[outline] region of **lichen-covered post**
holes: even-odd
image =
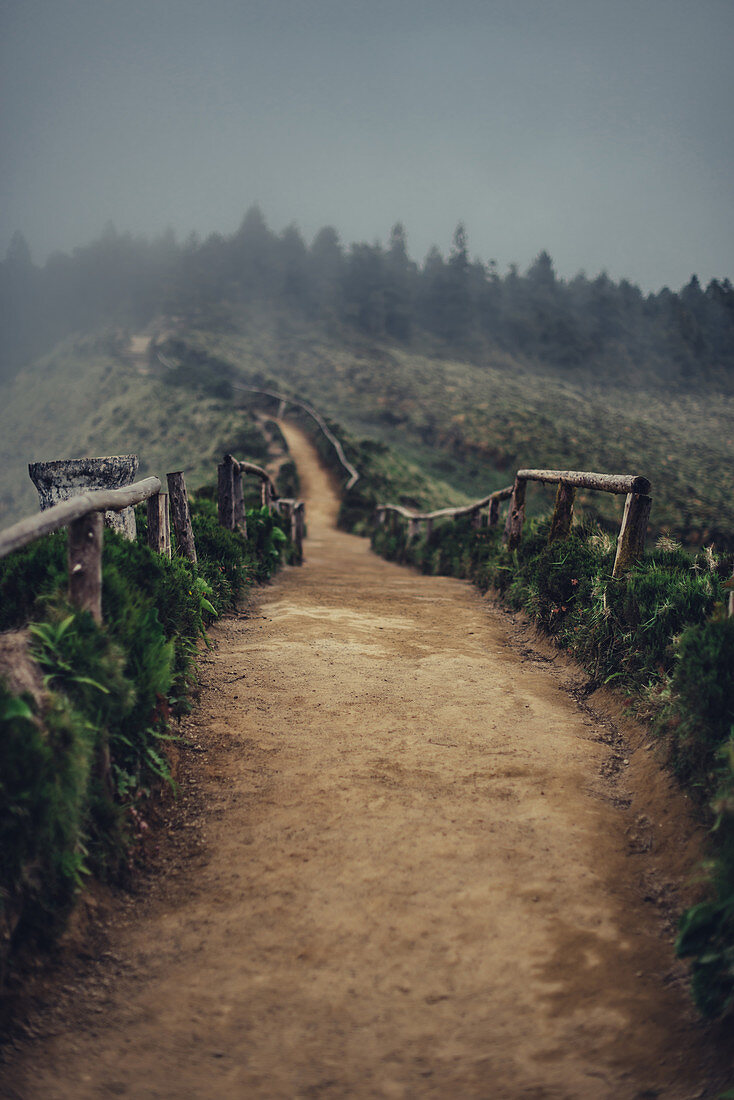
[[[234,530],[236,525],[235,516],[234,471],[234,463],[231,455],[226,454],[222,463],[218,465],[218,517],[220,525],[229,531]]]
[[[72,522],[68,529],[68,556],[69,596],[70,602],[80,609],[89,611],[97,623],[102,622],[102,553],[104,521],[101,512],[91,512]]]
[[[563,539],[567,537],[571,529],[576,489],[567,482],[561,480],[558,484],[555,503],[555,507],[551,523],[548,541],[552,543],[558,539]]]
[[[296,564],[302,564],[304,559],[303,556],[303,540],[305,532],[305,506],[303,502],[300,502],[295,505],[294,511],[295,527],[295,536]]]
[[[235,528],[241,531],[245,538],[247,538],[246,509],[245,506],[242,474],[239,464],[233,463],[233,488],[234,510],[234,518]]]
[[[525,509],[526,479],[515,477],[512,496],[510,500],[504,535],[504,542],[509,550],[516,548],[520,541],[524,521]]]
[[[612,576],[618,577],[628,570],[643,554],[652,500],[649,495],[630,493],[626,498],[623,518],[618,539],[616,556]]]
[[[177,554],[195,563],[197,559],[185,481],[183,472],[178,471],[166,474],[170,499],[171,516],[176,539]]]
[[[168,506],[168,494],[163,491],[147,499],[148,544],[151,549],[169,558],[171,557],[170,528]]]

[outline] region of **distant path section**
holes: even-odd
[[[372,555],[366,541],[335,530],[337,496],[303,432],[282,421],[307,503],[307,563],[284,571],[247,611],[220,624],[190,737],[202,747],[194,843],[140,910],[110,932],[109,962],[81,988],[51,1037],[36,1041],[10,1068],[10,1096],[33,1098],[263,1098],[394,1098],[580,1100],[682,1100],[715,1095],[704,1033],[695,1022],[651,894],[662,864],[655,836],[634,823],[619,790],[606,779],[612,749],[552,673],[508,645],[506,618],[463,581],[423,577]]]

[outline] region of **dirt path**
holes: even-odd
[[[379,1097],[400,1098],[687,1098],[710,1096],[705,1037],[693,1020],[652,895],[666,869],[668,825],[635,818],[622,786],[605,779],[614,751],[554,675],[507,644],[507,620],[464,582],[420,576],[372,556],[365,541],[333,530],[336,500],[303,435],[284,423],[308,502],[308,563],[284,572],[245,615],[221,624],[191,733],[204,747],[199,793],[205,810],[179,869],[154,889],[152,899],[111,934],[107,963],[77,990],[55,1032],[23,1051],[9,1071],[8,1095],[29,1098],[204,1098]]]

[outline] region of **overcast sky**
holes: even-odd
[[[0,256],[16,228],[25,234],[37,263],[51,251],[89,242],[111,219],[119,231],[153,234],[172,226],[179,236],[236,230],[248,205],[257,202],[276,231],[295,221],[309,240],[322,225],[334,224],[345,241],[386,239],[392,223],[404,221],[412,255],[421,260],[432,242],[447,251],[456,222],[465,222],[472,254],[525,268],[542,248],[549,250],[561,275],[607,271],[651,289],[681,286],[695,270],[703,280],[734,275],[734,63],[734,1],[726,0],[439,0],[20,0],[0,0],[0,93],[3,201],[0,207]]]

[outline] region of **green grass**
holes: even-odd
[[[0,562],[0,630],[29,625],[30,655],[43,676],[46,690],[42,697],[16,696],[0,680],[0,976],[26,946],[49,946],[62,929],[87,874],[120,882],[133,865],[145,831],[148,795],[170,779],[167,754],[172,718],[187,711],[196,681],[196,658],[210,622],[234,604],[252,583],[267,580],[292,549],[278,519],[259,507],[247,512],[248,537],[219,527],[211,490],[190,504],[198,558],[196,566],[181,558],[168,559],[152,552],[145,543],[145,525],[142,515],[138,540],[132,544],[113,532],[105,531],[103,554],[103,625],[97,625],[89,614],[71,609],[66,600],[66,544],[62,532],[37,541]]]
[[[224,452],[261,463],[267,454],[265,438],[248,413],[235,405],[229,397],[216,396],[210,389],[164,383],[156,373],[141,374],[138,367],[104,338],[92,336],[65,341],[50,354],[21,370],[13,383],[0,388],[0,528],[38,510],[38,496],[28,475],[28,462],[86,455],[136,454],[140,457],[139,477],[158,475],[165,481],[166,472],[184,469],[188,488],[195,489],[211,481]]]
[[[437,477],[449,480],[471,496],[480,496],[509,482],[516,468],[537,466],[642,474],[653,482],[652,533],[665,531],[694,546],[715,542],[719,547],[734,547],[734,397],[710,392],[673,394],[641,388],[577,385],[541,369],[533,373],[509,356],[497,353],[483,365],[449,360],[357,338],[353,333],[338,332],[331,338],[279,318],[249,317],[240,332],[190,331],[185,338],[193,347],[230,364],[244,379],[269,382],[301,394],[352,432],[390,443],[391,449]],[[600,517],[612,525],[619,518],[621,503],[605,494],[582,492],[577,496],[577,512]],[[539,514],[547,507],[548,494],[538,491],[530,498],[530,511]]]

